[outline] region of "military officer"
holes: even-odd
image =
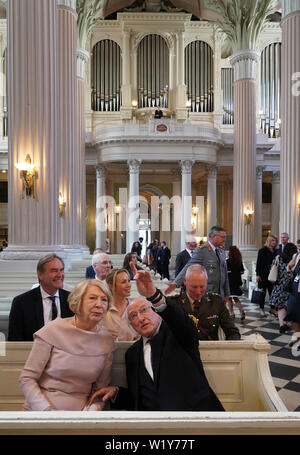
[[[218,331],[221,326],[227,340],[238,340],[241,338],[240,333],[229,313],[222,298],[219,294],[211,292],[206,293],[208,279],[206,269],[197,263],[188,267],[184,280],[186,291],[182,291],[178,297],[168,297],[179,304],[195,323],[198,331],[199,340],[218,340]]]
[[[224,246],[226,239],[226,232],[224,228],[217,226],[213,226],[210,231],[208,241],[207,243],[195,249],[192,256],[185,266],[174,279],[174,282],[169,285],[165,292],[166,295],[176,288],[181,286],[183,284],[185,275],[188,267],[194,264],[199,264],[205,267],[208,276],[207,287],[207,291],[216,293],[221,295],[222,299],[226,302],[228,302],[230,294],[230,290],[228,278],[226,259],[226,255],[224,250]]]

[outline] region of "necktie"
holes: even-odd
[[[220,253],[218,248],[215,249],[215,250],[217,258],[220,264]]]
[[[144,347],[144,361],[145,367],[149,374],[152,379],[153,381],[154,379],[153,370],[152,366],[151,357],[151,347],[150,340],[147,340]]]
[[[192,309],[193,312],[198,312],[200,305],[200,301],[197,300],[193,302]]]
[[[49,296],[50,300],[51,298],[52,304],[52,320],[56,319],[57,315],[57,308],[55,302],[55,296]]]

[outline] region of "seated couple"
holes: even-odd
[[[134,300],[127,306],[126,315],[128,322],[140,337],[126,352],[126,365],[128,389],[110,386],[110,375],[114,345],[113,338],[104,324],[106,313],[111,303],[111,294],[105,283],[92,280],[86,280],[78,285],[69,296],[69,302],[75,317],[63,319],[57,319],[49,323],[35,334],[33,347],[20,378],[20,384],[26,399],[25,410],[102,410],[106,401],[110,398],[114,398],[113,407],[118,409],[160,411],[224,411],[223,407],[208,383],[200,357],[197,328],[191,318],[186,314],[181,306],[170,298],[165,298],[160,291],[155,288],[150,273],[146,271],[137,271],[132,263],[138,291],[142,297]]]

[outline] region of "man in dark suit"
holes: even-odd
[[[171,254],[170,249],[166,246],[166,242],[162,240],[160,249],[157,253],[157,269],[159,274],[160,272],[162,280],[164,278],[170,279],[169,278],[169,264],[171,256]]]
[[[91,265],[86,268],[85,278],[88,279],[94,279],[95,277],[95,271],[93,265]],[[93,253],[93,255],[104,252],[102,248],[96,248]]]
[[[289,234],[285,232],[284,232],[282,233],[281,234],[281,242],[278,247],[277,254],[281,254],[283,251],[285,246],[289,241]]]
[[[175,264],[175,278],[184,267],[190,259],[192,256],[193,252],[197,246],[197,242],[195,237],[189,234],[186,238],[186,248],[179,253],[177,254]]]
[[[53,253],[40,259],[37,266],[37,273],[40,285],[29,291],[15,297],[13,300],[9,317],[8,341],[33,341],[33,334],[49,322],[57,317],[70,317],[74,314],[69,308],[67,300],[69,292],[63,289],[64,273],[64,264],[62,259]]]
[[[160,107],[161,106],[157,106],[157,109],[155,111],[154,118],[159,119],[163,117],[163,113]]]
[[[200,357],[197,331],[194,323],[185,313],[180,306],[165,298],[160,291],[155,288],[150,273],[146,271],[136,271],[135,276],[138,292],[146,297],[135,299],[127,308],[127,317],[133,329],[142,337],[128,349],[125,357],[128,388],[108,387],[103,388],[96,392],[92,398],[91,403],[99,396],[105,401],[111,398],[115,401],[113,406],[119,409],[146,411],[224,411],[223,407],[208,383]]]

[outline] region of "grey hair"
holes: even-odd
[[[190,266],[189,266],[186,271],[185,278],[188,279],[189,275],[194,272],[198,272],[199,274],[203,274],[207,279],[208,275],[207,277],[207,271],[204,266],[203,266],[199,264],[194,264]]]
[[[92,260],[92,265],[94,265],[94,264],[99,262],[102,257],[107,256],[107,257],[109,256],[105,253],[103,252],[101,253],[97,253],[93,255]]]
[[[282,232],[281,235],[285,235],[289,237],[289,234],[286,232]]]
[[[63,259],[54,253],[52,253],[43,257],[38,261],[37,268],[37,272],[44,272],[44,267],[46,263],[50,262],[55,259],[58,259],[62,264],[64,268],[64,263]]]
[[[221,231],[227,232],[226,231],[226,229],[220,226],[215,226],[211,227],[208,237],[210,238],[214,235],[220,234],[218,233]]]

